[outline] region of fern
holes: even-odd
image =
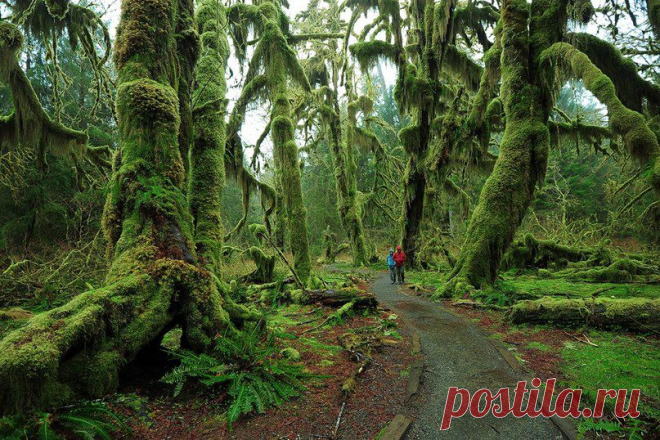
[[[585,434],[592,431],[595,432],[599,432],[614,433],[621,432],[625,429],[617,422],[601,420],[597,420],[589,418],[587,418],[580,422],[578,427],[578,431],[580,438],[584,438]]]
[[[264,335],[260,329],[256,327],[244,332],[240,338],[218,338],[213,352],[209,355],[197,354],[184,350],[170,353],[180,361],[179,365],[163,377],[162,382],[174,385],[174,395],[178,395],[186,382],[192,379],[208,387],[227,385],[230,404],[227,413],[228,428],[242,415],[255,412],[262,413],[268,408],[278,406],[294,397],[299,396],[301,391],[305,389],[302,379],[319,376],[303,372],[302,367],[291,363],[281,358],[275,337],[271,334]]]
[[[108,408],[106,404],[97,402],[84,402],[53,414],[47,413],[37,413],[27,417],[25,416],[0,419],[0,438],[14,440],[32,438],[42,440],[58,440],[64,438],[100,439],[110,440],[117,431],[127,432],[128,430],[122,418]]]

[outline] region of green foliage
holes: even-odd
[[[622,427],[619,423],[613,421],[601,420],[596,420],[592,418],[588,418],[586,419],[580,420],[578,427],[579,438],[584,438],[585,434],[590,432],[594,432],[599,434],[604,433],[611,434],[620,433],[624,431]]]
[[[658,345],[657,341],[641,337],[634,338],[607,332],[590,333],[590,340],[599,347],[583,344],[566,344],[561,353],[563,358],[562,371],[566,377],[564,385],[568,388],[582,389],[585,404],[594,404],[596,400],[597,390],[602,388],[631,390],[640,389],[643,397],[638,408],[645,426],[637,426],[626,421],[626,429],[629,435],[644,428],[649,428],[660,419],[660,413],[657,408],[660,397],[660,385],[657,380],[657,372],[660,367],[660,360],[657,355]],[[581,424],[580,429],[585,432],[592,430],[610,432],[617,429],[612,425],[594,421]],[[605,399],[605,412],[613,412],[615,399]],[[619,425],[619,430],[624,429]]]
[[[100,438],[106,440],[110,440],[120,433],[127,434],[128,428],[125,423],[123,417],[113,411],[104,402],[81,402],[72,406],[64,408],[52,414],[48,413],[36,413],[31,416],[7,417],[0,419],[0,437],[9,440],[16,440],[28,438],[43,440],[58,440],[71,438],[90,439]]]
[[[186,382],[193,379],[208,387],[227,386],[230,400],[227,416],[229,428],[242,415],[254,412],[262,413],[268,408],[276,406],[299,395],[305,388],[301,380],[315,376],[303,371],[302,366],[294,364],[282,357],[281,350],[271,332],[266,335],[256,327],[246,330],[240,338],[218,337],[213,352],[209,355],[198,355],[189,351],[169,352],[177,359],[181,361],[180,365],[162,378],[163,382],[175,385],[175,395],[179,393]]]

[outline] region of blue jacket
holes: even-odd
[[[396,264],[394,260],[393,255],[388,254],[387,259],[387,265],[390,266],[395,266]]]

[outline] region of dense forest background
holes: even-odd
[[[5,151],[2,157],[3,176],[0,238],[6,267],[28,259],[30,267],[15,268],[26,277],[4,277],[6,295],[26,286],[31,295],[46,288],[58,299],[61,288],[72,294],[82,291],[90,280],[66,280],[65,285],[51,285],[50,270],[65,261],[81,274],[103,276],[105,244],[103,234],[98,234],[110,170],[101,171],[87,163],[75,163],[70,157],[47,153],[48,171],[39,170],[36,156],[28,151]],[[616,141],[583,139],[577,134],[559,137],[550,149],[547,175],[518,234],[523,237],[527,232],[573,246],[588,246],[608,239],[627,250],[642,250],[658,242],[657,222],[649,221],[647,209],[656,196],[648,192],[637,198],[646,188],[639,166]],[[113,115],[113,65],[107,60],[108,89],[98,91],[97,76],[63,37],[57,43],[57,71],[52,66],[52,47],[46,46],[36,37],[28,38],[21,62],[45,110],[66,125],[89,132],[91,145],[118,148],[117,128]],[[406,156],[395,135],[410,122],[399,110],[394,99],[395,78],[392,66],[383,58],[378,65],[359,75],[357,82],[363,93],[374,98],[374,114],[388,125],[373,129],[387,152],[386,164],[375,161],[371,151],[355,148],[358,190],[365,195],[372,192],[374,184],[382,185],[364,212],[364,224],[371,246],[376,246],[380,254],[400,241],[401,195]],[[328,225],[339,241],[347,241],[338,212],[334,168],[326,135],[310,132],[301,114],[300,128],[306,131],[301,152],[302,184],[308,216],[310,244],[317,258],[324,253],[324,233]],[[458,253],[472,212],[488,174],[458,170],[450,178],[464,190],[460,197],[431,191],[424,213],[423,242],[445,244],[453,254]],[[651,82],[658,82],[658,57],[642,1],[629,12],[615,3],[602,2],[593,21],[599,24],[599,33],[637,62],[640,76]],[[564,118],[606,128],[608,121],[607,112],[580,81],[569,81],[562,86],[556,104],[555,121]],[[222,196],[223,228],[231,231],[243,217],[241,186],[230,179]],[[267,138],[257,154],[248,142],[244,161],[263,175],[266,181],[272,181],[272,145]],[[241,129],[255,143],[268,121],[261,101],[250,107],[250,125]],[[259,223],[263,215],[259,194],[252,193],[246,224]],[[5,115],[12,111],[10,88],[5,84],[0,90],[0,108]],[[323,17],[314,22],[292,20],[293,30],[323,29]],[[478,63],[484,49],[458,36],[458,44],[465,47]],[[239,247],[252,242],[250,232],[242,231],[230,239]],[[232,70],[234,89],[241,89],[241,72]],[[300,61],[312,63],[314,54],[299,50]],[[491,139],[490,151],[497,155],[500,138]],[[432,265],[441,255],[437,248],[430,250]],[[378,182],[375,176],[386,170],[386,180]],[[89,269],[70,258],[83,258]],[[108,8],[96,7],[101,15]],[[106,14],[106,26],[113,25]]]

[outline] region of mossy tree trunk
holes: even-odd
[[[301,68],[298,72],[291,69],[293,63],[298,66],[295,54],[289,46],[280,26],[281,9],[275,2],[267,1],[259,5],[259,11],[263,19],[264,28],[260,47],[264,59],[272,105],[271,132],[274,148],[275,162],[279,167],[277,176],[280,181],[290,238],[290,245],[294,258],[294,267],[303,283],[307,281],[311,273],[311,264],[307,224],[307,213],[303,202],[298,148],[294,139],[295,128],[291,117],[292,109],[288,84],[289,76],[296,76],[296,80],[308,85]],[[278,224],[281,225],[281,210],[278,214]]]
[[[417,70],[410,65],[404,68],[405,74],[401,76],[397,87],[402,95],[398,99],[400,107],[409,109],[413,116],[413,125],[404,130],[401,137],[404,147],[409,155],[409,159],[403,179],[403,210],[401,222],[401,243],[408,257],[409,264],[414,267],[420,266],[418,252],[421,248],[420,237],[428,183],[424,161],[429,148],[432,134],[431,127],[434,117],[436,102],[434,98],[438,91],[431,85],[439,70],[436,57],[432,48],[432,33],[435,27],[428,21],[435,17],[430,12],[434,6],[432,0],[424,0],[411,3],[410,11],[413,23],[410,36],[417,46]],[[403,102],[408,100],[408,90],[418,87],[417,93],[427,96],[416,96],[413,103]],[[441,3],[454,3],[452,1],[445,0]]]
[[[357,124],[357,110],[358,104],[352,92],[352,80],[349,74],[346,83],[347,94],[349,98],[347,121],[344,130],[342,130],[339,102],[337,95],[337,76],[336,69],[333,73],[333,88],[326,91],[326,103],[322,111],[329,135],[330,151],[333,163],[337,192],[339,214],[342,224],[350,242],[354,265],[359,267],[368,263],[367,247],[365,243],[361,204],[358,198],[358,193],[356,177],[357,169],[354,153],[355,137],[355,128]],[[345,137],[341,135],[345,132]]]
[[[226,12],[218,0],[203,0],[199,5],[197,12],[197,24],[202,43],[202,54],[195,71],[195,81],[193,97],[194,141],[191,153],[191,179],[190,206],[194,221],[194,240],[200,262],[210,270],[219,273],[223,233],[221,210],[221,198],[225,180],[225,162],[226,116],[227,108],[225,72],[230,51],[227,35],[223,30],[227,27]]]
[[[478,204],[472,216],[460,256],[442,293],[448,295],[469,293],[473,289],[495,280],[504,254],[508,249],[534,195],[535,186],[543,180],[547,163],[549,136],[547,124],[552,103],[551,93],[552,85],[545,82],[539,65],[541,52],[560,38],[566,25],[567,1],[534,0],[530,8],[525,0],[508,0],[503,3],[502,17],[501,96],[506,116],[506,126],[498,160],[482,191]]]
[[[407,47],[403,46],[401,7],[399,1],[377,2],[358,2],[365,9],[378,7],[380,16],[375,23],[386,20],[386,42],[375,39],[366,42],[369,32],[363,33],[359,42],[351,46],[351,52],[356,56],[363,68],[370,68],[380,58],[389,58],[398,67],[398,77],[395,92],[395,97],[401,111],[411,116],[412,124],[400,131],[399,136],[409,158],[405,173],[402,180],[403,200],[401,223],[401,242],[408,256],[409,265],[420,266],[420,239],[429,185],[439,177],[438,188],[456,187],[448,179],[451,169],[459,160],[449,162],[448,157],[431,157],[437,150],[430,151],[432,142],[438,134],[437,128],[442,125],[443,101],[456,92],[444,85],[445,80],[440,73],[445,72],[459,78],[471,89],[477,89],[481,68],[454,46],[458,24],[464,32],[468,27],[483,37],[483,45],[490,47],[482,23],[497,21],[497,13],[488,5],[477,5],[472,2],[462,6],[455,0],[415,0],[407,4],[408,30]],[[362,10],[357,9],[353,15],[352,24]],[[376,36],[382,28],[376,25],[372,38]],[[429,164],[433,164],[434,169],[429,171]],[[482,17],[475,21],[469,17]]]
[[[199,352],[209,348],[217,334],[234,328],[214,276],[197,262],[193,230],[194,224],[185,195],[187,180],[180,140],[180,127],[187,116],[182,117],[180,99],[181,72],[192,71],[186,64],[195,62],[197,39],[192,16],[192,0],[125,0],[122,4],[122,14],[116,43],[115,60],[119,75],[117,98],[117,110],[121,143],[115,159],[113,177],[104,215],[104,228],[108,238],[111,261],[106,287],[81,294],[68,304],[35,317],[24,327],[7,335],[0,343],[0,414],[15,413],[57,405],[75,397],[98,398],[116,389],[120,370],[146,347],[154,345],[173,326],[180,325],[183,330],[182,344]],[[193,45],[181,53],[175,35]]]
[[[660,193],[659,143],[642,115],[625,107],[617,96],[613,82],[582,53],[570,45],[561,42],[567,23],[567,1],[534,0],[530,6],[524,0],[508,0],[503,3],[501,44],[501,72],[502,82],[500,96],[506,116],[506,127],[495,168],[482,190],[478,205],[471,219],[462,251],[445,287],[439,294],[447,296],[465,294],[495,280],[505,253],[508,249],[534,195],[535,187],[543,181],[547,164],[549,140],[548,121],[554,102],[553,95],[558,68],[560,73],[583,79],[586,87],[608,108],[611,130],[616,135],[620,135],[631,153],[651,169],[651,187]]]

